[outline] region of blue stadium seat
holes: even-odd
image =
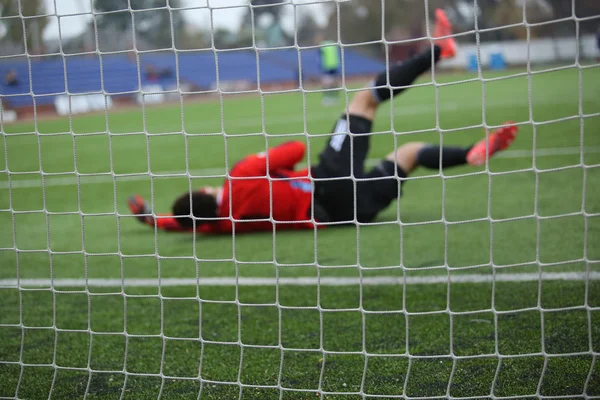
[[[56,95],[67,93],[99,93],[103,90],[110,95],[135,92],[139,89],[139,81],[143,85],[157,83],[166,88],[176,85],[178,72],[180,80],[205,90],[213,87],[218,77],[220,81],[245,80],[256,84],[259,79],[261,83],[271,83],[296,80],[301,66],[304,79],[321,75],[318,49],[299,49],[292,48],[276,50],[244,50],[222,51],[202,50],[190,52],[165,52],[140,55],[140,66],[124,55],[92,56],[67,56],[63,58],[42,58],[32,59],[30,64],[24,57],[18,61],[0,63],[0,73],[2,77],[12,68],[17,72],[19,81],[17,85],[7,87],[2,80],[0,87],[0,95],[14,107],[32,106],[34,97],[37,104],[52,104]],[[384,68],[386,64],[361,55],[350,49],[346,49],[343,53],[344,74],[349,77],[375,74]],[[172,71],[172,75],[160,77],[157,81],[149,80],[145,68],[150,65],[158,70],[167,69]],[[31,83],[29,78],[31,64]]]
[[[467,66],[467,70],[470,72],[474,72],[478,71],[479,63],[477,56],[475,53],[470,53],[469,55],[468,53]]]
[[[495,52],[490,55],[490,68],[493,70],[504,70],[506,67],[506,62],[504,56],[501,52]]]

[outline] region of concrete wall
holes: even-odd
[[[527,41],[492,42],[480,44],[480,50],[481,64],[483,68],[489,67],[490,55],[494,53],[500,53],[504,56],[505,62],[509,65],[522,65],[526,64],[529,58],[533,64],[539,64],[559,62],[574,62],[578,48],[575,38],[543,39],[530,40],[529,45]],[[466,69],[468,65],[469,54],[477,54],[477,45],[461,45],[458,54],[455,59],[443,61],[440,65],[440,68],[459,68]],[[600,51],[597,47],[594,35],[585,35],[580,38],[579,55],[580,60],[587,59],[595,59],[600,56]]]

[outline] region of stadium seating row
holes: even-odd
[[[29,61],[24,57],[17,61],[0,63],[0,74],[4,75],[12,69],[17,73],[18,81],[12,85],[0,84],[3,103],[14,108],[32,106],[35,97],[36,104],[53,104],[60,94],[97,93],[105,92],[112,95],[130,95],[141,87],[159,84],[166,89],[177,84],[177,75],[181,82],[192,86],[196,90],[210,90],[217,82],[236,81],[246,81],[252,83],[273,83],[298,80],[300,68],[304,79],[316,77],[320,74],[318,59],[318,49],[283,49],[279,50],[247,50],[225,51],[166,52],[141,54],[139,64],[125,55],[83,56],[73,56],[33,59]],[[345,75],[349,77],[376,73],[384,67],[383,63],[373,60],[346,48],[343,59]]]

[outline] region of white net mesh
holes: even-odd
[[[599,248],[600,122],[598,49],[595,34],[600,18],[600,9],[591,1],[346,1],[222,2],[164,1],[49,2],[1,1],[0,71],[4,74],[1,99],[0,242],[0,398],[472,398],[600,398]],[[303,166],[315,163],[339,116],[372,77],[432,44],[434,8],[444,7],[453,23],[460,53],[427,72],[405,93],[380,106],[371,137],[370,167],[404,143],[418,141],[465,147],[488,136],[506,120],[514,120],[521,130],[513,147],[478,167],[418,171],[405,181],[404,195],[372,222],[301,231],[276,231],[273,213],[244,221],[270,223],[274,229],[256,234],[209,235],[173,233],[142,226],[126,207],[127,195],[142,193],[158,219],[180,193],[207,185],[220,186],[238,160],[292,139],[307,144]],[[341,55],[338,81],[323,81],[318,55],[326,38],[335,41]]]

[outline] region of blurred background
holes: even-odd
[[[208,93],[217,89],[238,91],[272,87],[297,88],[317,82],[321,73],[319,65],[319,46],[329,40],[341,44],[342,75],[348,79],[363,78],[379,71],[389,62],[399,62],[432,44],[427,38],[435,8],[444,8],[454,25],[461,51],[456,59],[443,63],[440,68],[476,71],[479,67],[499,69],[526,64],[562,64],[597,59],[600,45],[600,0],[389,0],[314,1],[240,0],[0,0],[0,72],[4,79],[1,88],[3,110],[14,110],[16,115],[6,114],[3,120],[30,115],[34,106],[41,112],[66,110],[68,95],[94,93],[111,96],[108,106],[114,101],[140,101],[139,91],[143,88],[156,92],[181,90],[185,92]],[[81,107],[85,111],[104,106],[104,97],[89,97]],[[148,101],[164,101],[167,94],[158,94]]]
[[[28,54],[77,53],[95,51],[107,52],[136,49],[143,51],[164,48],[197,49],[213,47],[220,49],[248,47],[254,44],[259,47],[311,46],[322,33],[329,40],[340,40],[344,44],[369,43],[364,50],[374,56],[384,57],[382,43],[414,39],[427,36],[425,20],[435,8],[444,8],[452,20],[458,33],[480,29],[479,41],[506,41],[547,37],[556,38],[574,36],[577,28],[574,16],[581,19],[578,28],[581,35],[597,33],[599,24],[600,2],[593,0],[428,0],[429,10],[427,14],[424,0],[357,0],[312,2],[307,0],[170,0],[19,0],[0,0],[0,52],[3,56],[24,54],[26,47]],[[476,36],[471,34],[458,37],[460,42],[475,43]],[[526,30],[524,22],[532,25]]]

